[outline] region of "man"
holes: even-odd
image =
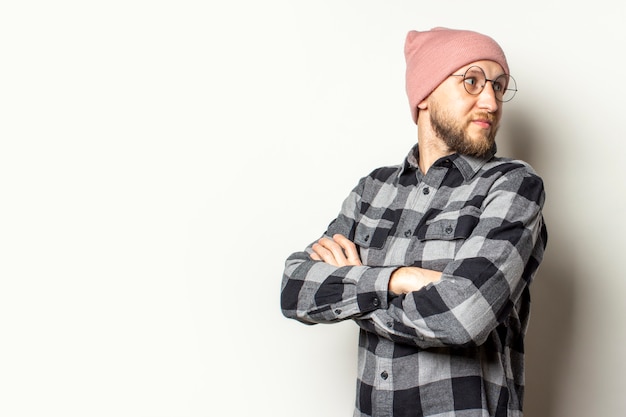
[[[328,227],[322,238],[286,259],[280,304],[284,315],[308,324],[336,322],[351,319],[360,327],[355,416],[494,416],[521,417],[524,388],[524,339],[528,323],[530,304],[529,286],[542,259],[547,239],[542,213],[544,190],[542,181],[525,162],[495,157],[495,139],[504,103],[515,95],[516,87],[501,47],[490,37],[471,31],[436,28],[425,32],[409,31],[406,40],[406,87],[413,119],[417,123],[418,141],[401,165],[377,169],[362,179],[345,200],[337,218]]]

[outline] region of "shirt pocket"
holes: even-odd
[[[436,216],[435,218],[427,221],[418,229],[417,238],[422,241],[427,240],[446,240],[465,239],[469,237],[478,223],[481,212],[478,208],[471,206],[455,211],[445,211]]]
[[[363,222],[358,223],[355,230],[354,242],[358,247],[361,260],[364,265],[375,266],[381,266],[385,265],[385,261],[387,249],[386,244],[392,226],[391,222],[383,220],[378,220],[370,224]]]
[[[354,243],[363,248],[382,249],[384,246],[390,231],[391,225],[378,224],[375,226],[366,224],[362,222],[357,224],[355,231]]]
[[[421,248],[420,252],[422,264],[425,268],[441,269],[449,262],[454,259],[459,248],[472,234],[480,218],[480,210],[474,207],[453,211],[444,211],[418,228],[416,235],[418,241],[417,245]]]

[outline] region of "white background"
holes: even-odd
[[[625,208],[624,128],[626,16],[624,3],[606,0],[576,4],[564,0],[511,2],[318,0],[314,1],[74,1],[2,1],[0,15],[0,416],[346,416],[351,415],[356,367],[356,327],[351,323],[309,327],[283,318],[278,305],[283,259],[320,235],[358,179],[377,166],[399,163],[417,138],[404,93],[404,38],[407,30],[443,26],[476,30],[492,36],[503,46],[521,91],[507,106],[499,139],[500,155],[526,158],[545,179],[548,198],[545,213],[550,235],[546,259],[533,286],[533,313],[528,341],[527,414],[531,417],[622,417],[625,332],[624,212]]]

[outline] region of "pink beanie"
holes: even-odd
[[[424,32],[409,31],[407,35],[404,49],[406,62],[406,88],[413,119],[417,124],[417,105],[429,95],[442,82],[456,70],[472,62],[480,60],[492,60],[501,65],[505,72],[510,73],[504,53],[499,45],[490,37],[473,31],[459,30],[438,27]]]

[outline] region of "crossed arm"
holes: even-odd
[[[347,238],[340,234],[335,234],[331,239],[324,237],[317,241],[312,247],[313,253],[310,255],[311,259],[324,262],[337,267],[346,266],[358,266],[362,264],[355,244]],[[388,289],[393,293],[398,294],[406,294],[420,289],[433,282],[439,281],[442,275],[442,272],[416,267],[407,266],[396,269],[390,276]]]

